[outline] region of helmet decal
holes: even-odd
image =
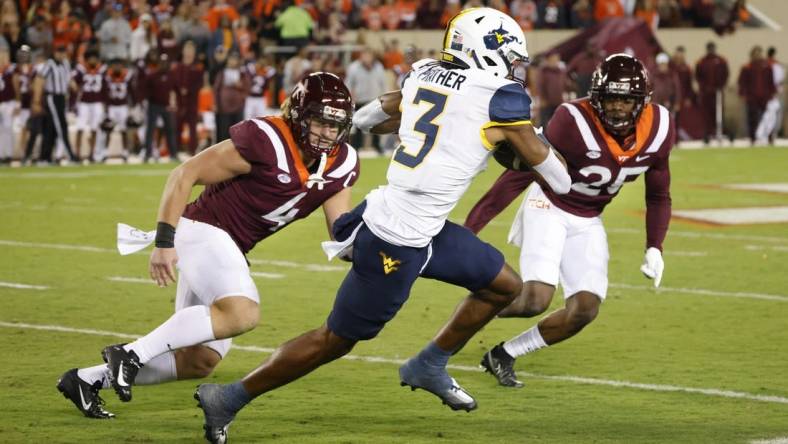
[[[294,87],[290,96],[290,110],[289,123],[295,139],[304,152],[313,157],[320,157],[324,154],[331,156],[336,155],[339,145],[347,140],[350,130],[354,108],[354,104],[349,91],[340,78],[334,74],[325,72],[317,72],[309,75],[304,78]],[[336,125],[338,131],[335,139],[328,140],[317,134],[312,134],[311,125],[314,119]],[[318,138],[317,143],[312,139]]]
[[[496,50],[505,44],[512,42],[519,43],[523,43],[518,37],[513,35],[503,28],[503,23],[498,29],[490,31],[483,39],[486,48],[492,50]]]

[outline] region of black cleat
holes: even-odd
[[[63,395],[67,399],[71,400],[79,411],[83,413],[86,417],[98,419],[107,419],[114,418],[114,414],[103,409],[104,401],[98,394],[102,383],[98,381],[92,386],[80,378],[79,378],[76,367],[64,373],[59,379],[56,387]]]
[[[498,381],[500,385],[507,387],[517,388],[521,388],[525,385],[517,379],[516,374],[513,368],[515,359],[508,354],[503,347],[503,342],[494,347],[483,356],[480,365],[485,371],[491,373]]]
[[[104,360],[109,366],[111,378],[111,384],[121,401],[128,402],[132,399],[132,395],[131,388],[134,383],[137,373],[142,366],[136,353],[132,351],[127,351],[120,345],[111,345],[102,350],[102,356]]]
[[[227,412],[220,394],[222,385],[214,384],[203,384],[198,386],[194,394],[194,399],[198,401],[197,405],[204,413],[205,422],[203,426],[205,439],[212,444],[226,444],[228,441],[228,427],[235,417],[235,414]]]

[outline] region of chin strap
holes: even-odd
[[[326,153],[322,153],[320,158],[320,162],[317,171],[309,176],[306,185],[309,190],[316,184],[319,190],[323,190],[324,185],[328,182],[322,177],[327,161],[327,157],[328,157]]]

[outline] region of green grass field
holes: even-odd
[[[496,319],[452,360],[452,375],[479,400],[479,409],[469,414],[452,412],[428,393],[400,388],[396,363],[420,350],[447,318],[466,291],[426,279],[418,282],[407,305],[375,340],[357,345],[352,358],[337,361],[286,387],[259,398],[239,415],[230,430],[232,442],[331,443],[565,443],[588,442],[665,443],[748,443],[754,440],[788,440],[788,227],[784,224],[714,227],[674,220],[665,245],[666,270],[661,291],[654,291],[639,271],[644,248],[643,179],[626,186],[604,215],[611,251],[609,295],[596,321],[574,339],[518,360],[517,369],[527,385],[522,390],[504,389],[477,368],[481,354],[491,346],[532,326],[536,319]],[[147,253],[121,257],[114,251],[116,222],[152,229],[168,165],[0,170],[0,318],[0,442],[202,442],[202,415],[192,399],[195,380],[135,389],[134,402],[122,405],[110,390],[104,393],[108,409],[118,415],[111,421],[86,420],[55,388],[56,379],[68,368],[98,363],[102,347],[149,331],[171,315],[175,291],[143,282],[114,281],[107,278],[147,278]],[[318,243],[326,236],[321,212],[262,243],[250,255],[253,271],[280,274],[282,279],[255,278],[262,298],[260,327],[234,341],[236,345],[268,349],[324,321],[347,265],[339,262],[330,271],[315,271],[306,264],[328,265]],[[675,151],[672,159],[674,209],[788,205],[788,194],[720,190],[712,184],[788,182],[788,149]],[[209,380],[226,383],[243,376],[268,355],[248,348],[233,350]],[[518,250],[504,243],[515,208],[514,204],[481,234],[504,251],[510,263],[517,265]],[[355,202],[385,180],[385,159],[366,159],[354,195]],[[478,178],[452,215],[459,222],[501,171],[493,165]],[[37,288],[11,288],[9,282]],[[554,308],[564,303],[557,295]]]

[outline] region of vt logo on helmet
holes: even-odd
[[[471,8],[461,12],[449,21],[444,38],[442,61],[452,64],[464,69],[478,69],[487,71],[496,76],[512,78],[513,70],[517,63],[527,63],[528,57],[526,46],[526,40],[522,30],[512,18],[503,12],[490,8]]]

